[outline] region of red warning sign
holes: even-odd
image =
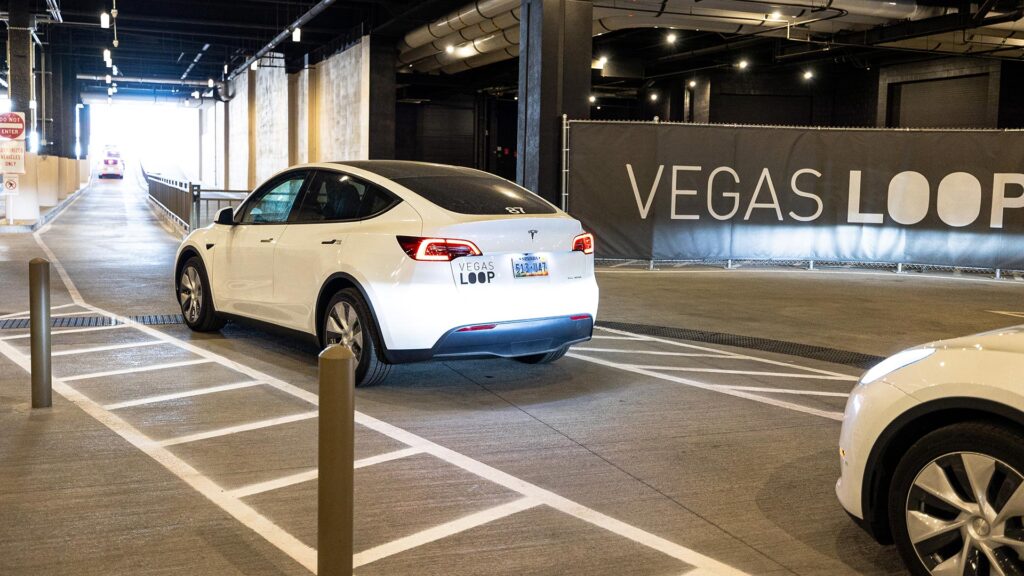
[[[23,113],[17,112],[0,113],[0,139],[11,140],[20,140],[24,139],[25,133],[25,117]]]

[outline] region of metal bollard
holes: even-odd
[[[36,258],[29,262],[30,298],[31,380],[32,408],[49,408],[52,404],[51,346],[50,337],[51,328],[50,305],[50,270],[48,260]]]
[[[318,519],[318,576],[351,576],[353,568],[353,508],[354,432],[354,379],[355,357],[350,348],[336,344],[330,346],[319,355]]]

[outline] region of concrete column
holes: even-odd
[[[368,159],[394,159],[395,154],[396,81],[394,40],[371,36],[363,38],[363,43],[366,50],[363,60],[366,72],[364,79],[368,84],[368,112],[369,116]]]
[[[561,136],[562,115],[567,114],[572,119],[588,119],[592,53],[592,2],[584,0],[521,0],[520,42],[517,182],[556,204],[560,204]]]
[[[39,156],[34,164],[36,172],[36,185],[38,193],[38,201],[41,206],[49,207],[54,206],[59,202],[59,157],[51,155]]]
[[[11,0],[7,3],[9,8],[8,23],[8,53],[9,73],[8,77],[9,91],[13,111],[24,112],[29,116],[29,103],[32,98],[33,68],[33,52],[31,32],[34,25],[29,0]]]
[[[81,154],[80,159],[88,159],[89,155],[89,151],[91,134],[91,124],[90,105],[86,104],[79,112],[79,142],[81,146]]]
[[[36,174],[36,164],[39,158],[35,155],[26,153],[25,162],[26,173],[19,175],[19,190],[18,195],[9,198],[11,212],[16,222],[21,223],[37,221],[40,215],[40,202],[37,195]],[[0,222],[1,226],[7,222]]]

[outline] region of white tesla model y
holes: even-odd
[[[380,160],[306,165],[283,170],[253,191],[236,210],[223,209],[211,225],[190,233],[177,252],[175,275],[177,294],[187,326],[198,331],[218,330],[231,317],[243,317],[315,337],[322,346],[335,342],[350,345],[357,356],[356,383],[367,384],[383,380],[391,364],[458,356],[501,356],[531,363],[551,362],[563,356],[571,345],[591,338],[598,302],[593,260],[593,237],[582,230],[580,223],[533,193],[499,177],[473,169],[424,163]]]
[[[895,542],[911,573],[920,576],[999,576],[1024,574],[1024,391],[1024,326],[944,341],[902,351],[867,371],[848,400],[840,441],[841,478],[836,487],[839,500],[848,512],[882,543]]]

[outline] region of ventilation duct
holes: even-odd
[[[457,46],[469,41],[518,25],[520,8],[512,10],[501,14],[495,17],[464,28],[458,31],[415,48],[408,48],[400,52],[398,59],[399,64],[408,64],[445,51],[448,46]]]
[[[404,39],[399,51],[404,51],[422,46],[466,28],[494,18],[519,6],[521,0],[479,0],[434,22],[420,27],[408,33]]]

